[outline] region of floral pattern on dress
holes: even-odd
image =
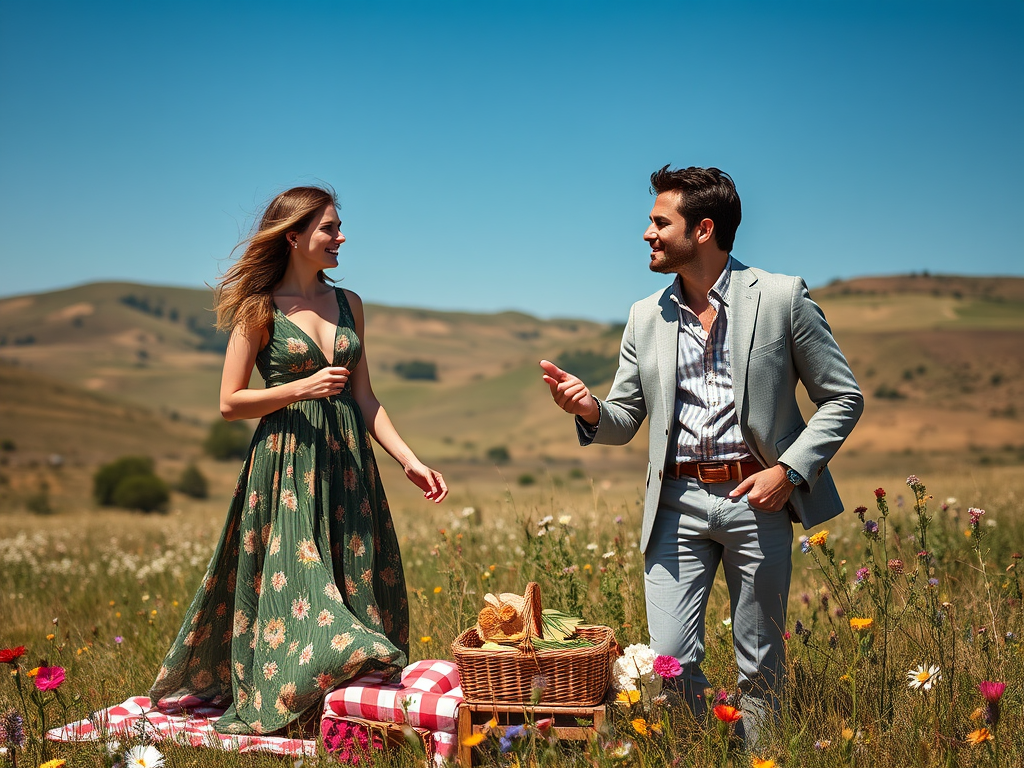
[[[319,706],[326,691],[372,669],[397,674],[407,662],[409,633],[407,596],[397,539],[361,412],[347,389],[334,397],[296,402],[260,419],[234,492],[225,527],[206,574],[149,694],[155,701],[191,696],[229,708],[216,726],[222,732],[260,734],[282,729],[311,707]],[[326,358],[319,346],[279,311],[275,311],[270,343],[257,355],[257,366],[269,388],[308,375],[329,364],[355,368],[361,359],[361,348],[345,293],[338,288],[339,320],[331,361]]]

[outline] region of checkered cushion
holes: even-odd
[[[405,667],[401,675],[401,683],[406,688],[436,694],[442,694],[449,693],[460,685],[459,674],[456,666],[453,662],[438,660],[423,660]]]

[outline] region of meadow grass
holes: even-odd
[[[534,733],[513,745],[521,765],[750,765],[754,756],[788,766],[1020,765],[1024,761],[1022,581],[1015,555],[1024,550],[1024,478],[1018,466],[952,471],[953,463],[922,459],[921,479],[928,489],[908,487],[891,463],[838,478],[848,509],[864,505],[863,520],[851,510],[826,525],[804,548],[794,547],[795,568],[788,624],[788,681],[781,733],[762,754],[749,756],[728,741],[729,728],[694,722],[686,711],[613,706],[607,731],[585,748],[553,745]],[[155,517],[83,508],[48,516],[0,515],[0,648],[26,645],[21,671],[44,663],[66,667],[67,679],[44,712],[49,726],[146,692],[199,582],[223,522],[226,499],[218,498]],[[410,593],[413,658],[451,658],[450,643],[462,629],[473,625],[485,592],[522,592],[529,580],[540,583],[544,604],[614,628],[620,645],[647,641],[636,478],[626,473],[594,481],[550,472],[528,489],[493,481],[493,470],[468,470],[450,503],[428,513],[402,485],[385,473],[399,530]],[[731,695],[736,682],[727,591],[720,573],[709,606],[705,672],[716,688]],[[25,713],[30,739],[19,764],[27,766],[58,755],[73,765],[111,765],[112,759],[100,746],[49,744],[45,754],[38,740],[40,718],[31,703]],[[283,758],[215,752],[161,744],[169,766],[282,765]],[[997,724],[988,723],[979,682],[1007,682]],[[922,665],[939,667],[941,676],[926,691],[910,689],[908,672]],[[23,708],[11,678],[0,681],[0,709]],[[966,738],[985,726],[996,738],[971,746]],[[416,757],[407,751],[376,762],[411,765]],[[854,629],[849,619],[872,619],[870,628]],[[510,757],[491,753],[483,759],[505,764]],[[869,519],[879,524],[879,534],[864,533]]]

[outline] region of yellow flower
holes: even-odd
[[[62,759],[53,759],[43,763],[38,768],[61,768],[66,764],[66,760]]]
[[[434,594],[440,594],[442,591],[442,587],[440,586],[435,586],[433,590]]]
[[[770,759],[762,759],[752,755],[752,768],[774,768],[775,764],[775,761]]]
[[[972,732],[966,736],[966,742],[974,746],[978,746],[988,741],[992,741],[994,737],[988,729],[983,727]]]
[[[488,566],[488,569],[492,572],[494,572],[496,569],[496,565],[494,564],[492,564]]]
[[[636,690],[630,690],[628,691],[622,691],[617,694],[616,699],[617,703],[622,703],[630,705],[637,703],[640,699],[640,692]]]
[[[116,618],[121,618],[121,612],[116,612],[115,615]]]
[[[54,638],[55,640],[55,635],[52,633],[50,633],[46,635],[46,639],[51,642]]]
[[[634,730],[641,736],[649,736],[649,731],[648,724],[644,718],[639,717],[632,720],[631,724]]]
[[[462,746],[473,747],[477,746],[483,742],[485,738],[485,734],[481,732],[470,735],[461,741]]]
[[[849,674],[844,674],[840,676],[839,680],[842,682],[850,682],[851,678]]]
[[[485,725],[485,729],[488,730],[492,729],[496,727],[498,723],[496,717],[492,717]]]
[[[842,738],[847,741],[851,741],[854,737],[854,731],[849,728],[844,728],[842,731]]]
[[[827,529],[818,532],[808,538],[807,542],[811,546],[824,546],[827,540],[829,533]]]
[[[863,618],[853,617],[849,619],[851,628],[851,629],[858,632],[872,629],[873,625],[873,618]]]
[[[112,607],[116,604],[114,600],[110,600],[109,602],[109,606]]]
[[[26,672],[26,676],[32,678],[36,677],[39,673],[41,667],[36,667]]]
[[[584,564],[583,569],[584,571],[588,571],[592,570],[592,567],[590,563],[586,563],[588,564]]]
[[[431,642],[432,638],[431,636],[421,636],[420,641],[422,643],[426,644]]]

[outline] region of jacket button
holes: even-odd
[[[663,479],[663,470],[659,470],[658,475],[658,477],[659,481]]]

